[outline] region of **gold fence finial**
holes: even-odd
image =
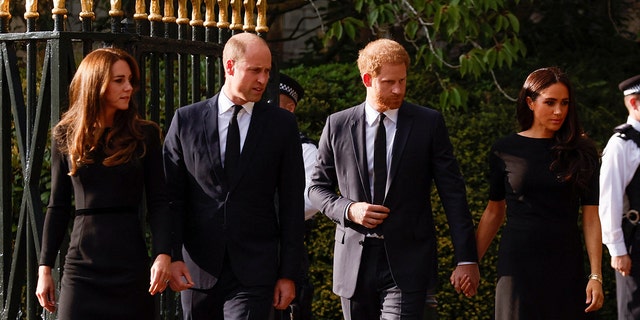
[[[82,10],[79,15],[81,20],[87,19],[94,20],[95,18],[95,14],[93,11],[93,0],[81,0],[81,10]]]
[[[189,20],[187,10],[187,0],[178,0],[178,18],[176,21],[176,23],[181,25],[185,25],[189,23]]]
[[[122,0],[110,0],[111,8],[109,12],[109,15],[114,18],[124,16],[124,12],[121,10],[122,6]]]
[[[160,5],[159,0],[151,0],[150,5],[150,9],[149,13],[148,20],[152,22],[161,22],[162,20],[162,16],[160,13]]]
[[[217,27],[217,23],[215,19],[215,11],[216,1],[214,0],[205,0],[206,13],[205,18],[204,26],[208,28],[210,28]]]
[[[242,30],[243,28],[241,13],[243,2],[242,0],[231,0],[232,14],[232,19],[230,27],[231,30]]]
[[[254,0],[244,0],[245,13],[244,18],[244,23],[243,30],[247,32],[254,32],[256,27],[254,21],[254,13],[255,5]]]
[[[39,17],[38,8],[38,4],[37,0],[27,0],[25,6],[26,10],[24,16],[25,19],[32,19],[37,18]]]
[[[54,7],[52,10],[52,14],[59,15],[66,15],[68,11],[67,12],[65,0],[54,0]]]
[[[256,32],[259,33],[266,33],[269,31],[269,27],[267,25],[267,0],[258,0],[257,3],[257,8],[258,13],[257,22]]]
[[[219,9],[219,18],[218,20],[217,27],[222,29],[225,28],[229,28],[230,25],[228,15],[229,0],[217,0]]]
[[[192,18],[190,22],[191,27],[192,26],[201,26],[203,25],[202,14],[200,10],[201,4],[202,4],[202,0],[191,0],[192,4]]]
[[[146,20],[148,19],[148,15],[146,12],[146,8],[145,1],[143,0],[136,0],[135,5],[135,9],[134,20]]]
[[[0,19],[10,19],[11,17],[11,15],[9,9],[10,0],[0,0]]]
[[[174,5],[172,0],[165,0],[164,9],[164,17],[162,18],[162,22],[165,23],[175,23],[176,19],[174,9]]]

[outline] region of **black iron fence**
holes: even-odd
[[[36,0],[26,0],[24,8],[24,32],[10,31],[11,13],[19,6],[8,0],[0,0],[0,233],[0,309],[2,319],[54,319],[55,315],[42,311],[34,294],[37,281],[37,268],[45,205],[48,198],[49,166],[49,130],[57,123],[68,104],[68,85],[81,58],[96,47],[111,46],[123,48],[132,54],[139,62],[142,84],[146,85],[136,96],[140,112],[145,118],[155,121],[166,129],[176,108],[211,96],[219,89],[223,79],[223,71],[219,63],[225,41],[236,32],[252,32],[263,36],[268,30],[266,23],[267,0],[189,0],[139,0],[124,3],[120,0],[111,0],[107,10],[94,10],[93,0],[81,0],[81,12],[71,13],[64,0],[51,0],[43,5]],[[156,299],[161,319],[180,319],[181,315],[175,301],[175,294],[167,292]],[[54,7],[46,16],[53,20],[53,29],[48,31],[36,30],[39,17],[38,7]],[[93,30],[99,18],[107,22],[107,30]],[[68,21],[77,16],[81,30],[72,30]],[[58,266],[62,262],[66,249],[60,251]],[[53,277],[59,279],[60,267]],[[178,15],[173,14],[176,7]]]

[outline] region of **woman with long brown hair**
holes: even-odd
[[[579,124],[573,90],[568,78],[559,68],[551,67],[536,70],[527,77],[518,97],[516,116],[522,131],[503,137],[494,144],[489,155],[490,171],[490,187],[489,202],[481,218],[477,232],[478,256],[482,258],[506,217],[507,222],[502,232],[498,256],[495,319],[584,319],[588,313],[600,309],[603,303],[601,264],[602,245],[598,212],[598,178],[599,158],[595,145],[584,133]],[[581,210],[585,245],[590,265],[590,276],[585,275],[583,263],[584,255],[577,220]]]
[[[161,148],[161,134],[157,124],[140,118],[132,99],[140,80],[137,63],[130,55],[120,49],[102,48],[89,53],[80,64],[71,82],[69,92],[69,109],[52,131],[51,166],[51,193],[44,225],[37,290],[36,294],[42,307],[51,312],[58,311],[58,319],[154,319],[152,295],[164,291],[170,276],[171,218],[166,197]],[[68,252],[65,258],[60,295],[56,305],[55,285],[50,273],[72,216],[73,224]],[[151,227],[154,261],[151,267],[145,239],[142,207],[146,207]]]

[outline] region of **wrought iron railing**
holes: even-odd
[[[53,30],[45,31],[36,30],[40,13],[38,0],[26,0],[24,16],[26,32],[9,32],[11,0],[0,0],[0,233],[0,310],[2,319],[55,319],[55,315],[41,311],[34,293],[37,280],[37,267],[44,216],[44,204],[47,200],[49,175],[48,164],[49,132],[67,106],[68,85],[81,58],[98,46],[116,46],[129,51],[138,61],[144,86],[136,96],[141,115],[156,122],[166,129],[176,108],[211,96],[219,89],[224,78],[219,62],[224,44],[233,33],[252,32],[263,36],[268,30],[266,23],[267,0],[203,0],[167,0],[163,2],[138,0],[123,6],[122,0],[111,0],[108,12],[102,13],[94,9],[92,0],[81,0],[81,11],[77,13],[81,22],[81,31],[65,30],[65,21],[70,15],[64,0],[53,0]],[[182,319],[173,294],[169,291],[157,299],[161,319]],[[94,21],[104,13],[110,25],[110,30],[94,32]],[[272,83],[266,95],[276,95]],[[63,257],[67,250],[63,247],[59,256]],[[177,3],[177,18],[173,11]]]

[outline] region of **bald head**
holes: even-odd
[[[265,40],[255,34],[246,32],[234,35],[228,40],[224,47],[223,52],[223,61],[232,60],[236,61],[240,60],[244,57],[247,52],[248,47],[252,50],[257,48],[269,51],[269,55],[270,57],[270,52],[267,44]]]
[[[272,63],[270,50],[265,40],[254,34],[250,33],[240,33],[231,37],[226,44],[223,51],[223,61],[225,72],[225,83],[223,87],[224,94],[235,104],[242,105],[248,102],[256,102],[260,100],[265,90],[268,81]]]

